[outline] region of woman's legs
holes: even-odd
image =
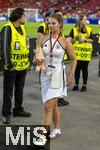
[[[89,61],[83,61],[82,64],[82,68],[83,80],[83,85],[87,85],[88,75],[88,67]]]
[[[79,90],[78,84],[79,84],[80,75],[81,67],[81,61],[79,60],[77,60],[77,65],[75,71],[75,85],[72,90],[75,91]]]
[[[75,72],[75,84],[78,85],[79,83],[80,76],[81,66],[81,61],[77,60],[77,64]]]
[[[52,116],[53,118],[53,122],[56,129],[60,129],[61,127],[60,113],[60,112],[57,106],[57,102],[56,104],[53,111],[53,116]]]
[[[86,84],[87,86],[88,74],[88,67],[89,61],[83,61],[82,64],[82,69],[83,81],[83,85],[81,89],[79,90],[82,92],[86,91],[87,89]]]
[[[54,123],[55,129],[50,133],[49,137],[52,138],[56,138],[56,137],[61,135],[60,124],[60,115],[59,111],[57,107],[57,98],[53,98],[55,99],[48,100],[45,104],[44,106],[45,110],[44,121],[44,125],[49,125],[50,126],[52,122],[52,118]],[[48,131],[48,126],[47,129]]]
[[[54,97],[54,99],[48,100],[44,105],[44,110],[45,110],[43,124],[46,125],[51,125],[52,121],[53,113],[54,108],[56,105],[57,101]]]

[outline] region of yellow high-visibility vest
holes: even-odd
[[[50,35],[50,30],[48,30],[46,29],[46,25],[44,21],[40,26],[44,27],[43,28],[43,35]],[[36,41],[36,48],[38,48],[38,45]]]
[[[100,43],[100,33],[99,31],[98,40],[99,45]]]
[[[11,60],[13,65],[15,69],[15,70],[20,71],[28,68],[30,64],[29,59],[29,44],[27,40],[28,40],[26,36],[26,33],[24,25],[22,25],[20,26],[23,34],[22,35],[19,33],[18,32],[15,28],[13,24],[10,22],[5,25],[6,26],[10,26],[11,28],[11,32],[12,30],[11,35],[12,33],[11,38]],[[6,66],[5,69],[7,69]]]
[[[46,35],[50,35],[50,30],[47,30],[45,22],[44,22],[39,26],[43,26],[44,32],[43,34]]]
[[[73,44],[74,47],[77,60],[88,61],[92,60],[91,59],[92,53],[92,43],[86,43],[88,42],[79,43],[78,41],[74,41],[76,42]],[[83,34],[81,33],[83,40],[88,39],[86,38],[90,37],[90,34],[92,30],[90,27],[86,26],[87,32]],[[78,35],[78,31],[77,27],[74,27],[73,29],[74,33],[74,37]]]

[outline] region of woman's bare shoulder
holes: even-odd
[[[71,37],[65,37],[65,41],[67,42],[71,42]]]
[[[59,40],[60,42],[63,46],[64,47],[66,48],[66,44],[67,46],[71,41],[72,40],[68,37],[61,37]]]
[[[59,39],[64,42],[68,42],[72,40],[71,39],[70,37],[65,37],[63,36]]]
[[[42,44],[46,42],[44,41],[47,41],[49,38],[49,36],[47,36],[43,35],[42,40]]]

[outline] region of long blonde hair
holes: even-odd
[[[83,19],[85,15],[86,17],[86,15],[82,13],[83,14],[79,14],[78,18],[76,19],[76,23],[75,27],[79,28],[78,29],[78,32],[81,32],[81,28],[80,23]],[[84,32],[88,32],[87,31],[86,25],[85,25],[82,27]]]

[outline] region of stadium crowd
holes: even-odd
[[[93,0],[47,0],[49,1],[44,0],[38,1],[40,0],[27,0],[29,1],[21,0],[0,0],[0,15],[4,15],[3,14],[7,15],[7,12],[8,8],[22,7],[23,8],[34,8],[39,10],[40,15],[44,15],[42,14],[48,10],[50,10],[61,9],[59,10],[63,12],[62,13],[72,17],[76,15],[76,13],[85,12],[86,12],[88,16],[89,14],[89,17],[100,17],[100,1],[98,0],[97,1]]]

